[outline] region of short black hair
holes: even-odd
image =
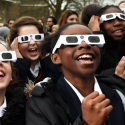
[[[52,53],[52,51],[60,36],[63,31],[64,30],[68,27],[72,25],[76,25],[76,24],[85,26],[82,24],[77,22],[75,23],[70,23],[66,24],[59,28],[59,30],[54,34],[48,36],[47,35],[39,48],[39,50],[44,57],[47,53]]]
[[[12,18],[8,20],[8,25],[11,20],[15,21],[17,19]]]
[[[57,20],[54,16],[50,16],[47,18],[52,18],[53,23],[56,25],[57,24]]]
[[[92,16],[96,14],[96,13],[103,7],[97,4],[90,4],[86,6],[85,6],[82,12],[81,17],[81,23],[87,26],[88,26],[88,24]]]
[[[112,5],[107,5],[103,7],[96,13],[96,16],[102,17],[100,16],[103,15],[106,10],[113,7],[114,8],[118,9],[119,10],[123,13],[123,12],[118,6]]]

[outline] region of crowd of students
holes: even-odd
[[[41,18],[37,19],[30,16],[24,16],[12,21],[14,21],[11,27],[8,27],[8,32],[3,39],[1,34],[0,43],[0,125],[75,125],[125,125],[125,56],[124,58],[125,50],[125,22],[124,5],[125,1],[119,4],[119,6],[109,5],[102,7],[96,4],[90,4],[84,8],[80,18],[77,12],[73,10],[66,10],[60,17],[58,25],[57,20],[52,16],[48,17],[47,21],[48,29],[45,26],[45,24]],[[122,3],[122,9],[119,8]]]

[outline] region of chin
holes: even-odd
[[[28,58],[32,61],[38,60],[40,56],[35,56],[33,57]]]

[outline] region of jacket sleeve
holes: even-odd
[[[46,119],[47,115],[46,117],[43,112],[39,109],[39,107],[36,103],[33,98],[31,98],[27,101],[26,110],[26,118],[25,125],[51,125],[51,123]]]
[[[25,114],[26,118],[25,125],[52,125],[52,123],[48,120],[48,116],[45,115],[45,113],[43,113],[33,98],[32,97],[27,101],[26,110],[26,116]],[[80,115],[74,122],[72,125],[84,125],[82,122],[81,117]]]
[[[27,78],[30,67],[31,63],[31,60],[27,59],[22,58],[24,59],[20,58],[18,58],[16,62],[14,63],[14,67],[17,69],[18,73],[18,79],[23,80]]]
[[[74,122],[73,125],[85,125],[82,123],[82,119],[80,115]]]

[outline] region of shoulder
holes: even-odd
[[[107,75],[112,76],[115,72],[115,68],[110,68],[112,69],[107,69],[102,71],[101,74],[102,75]]]
[[[6,110],[1,120],[1,123],[3,123],[7,125],[13,124],[14,125],[23,125],[24,123],[25,109],[25,105],[26,101],[24,93],[22,87],[17,87],[13,88],[8,88],[6,93],[7,105],[7,106],[5,110]]]
[[[26,104],[28,109],[30,110],[34,110],[37,111],[37,109],[39,113],[39,109],[44,110],[47,108],[48,109],[49,108],[50,109],[52,104],[50,100],[47,96],[43,88],[38,86],[36,86],[33,90],[31,94],[33,95],[28,99],[27,104]]]

